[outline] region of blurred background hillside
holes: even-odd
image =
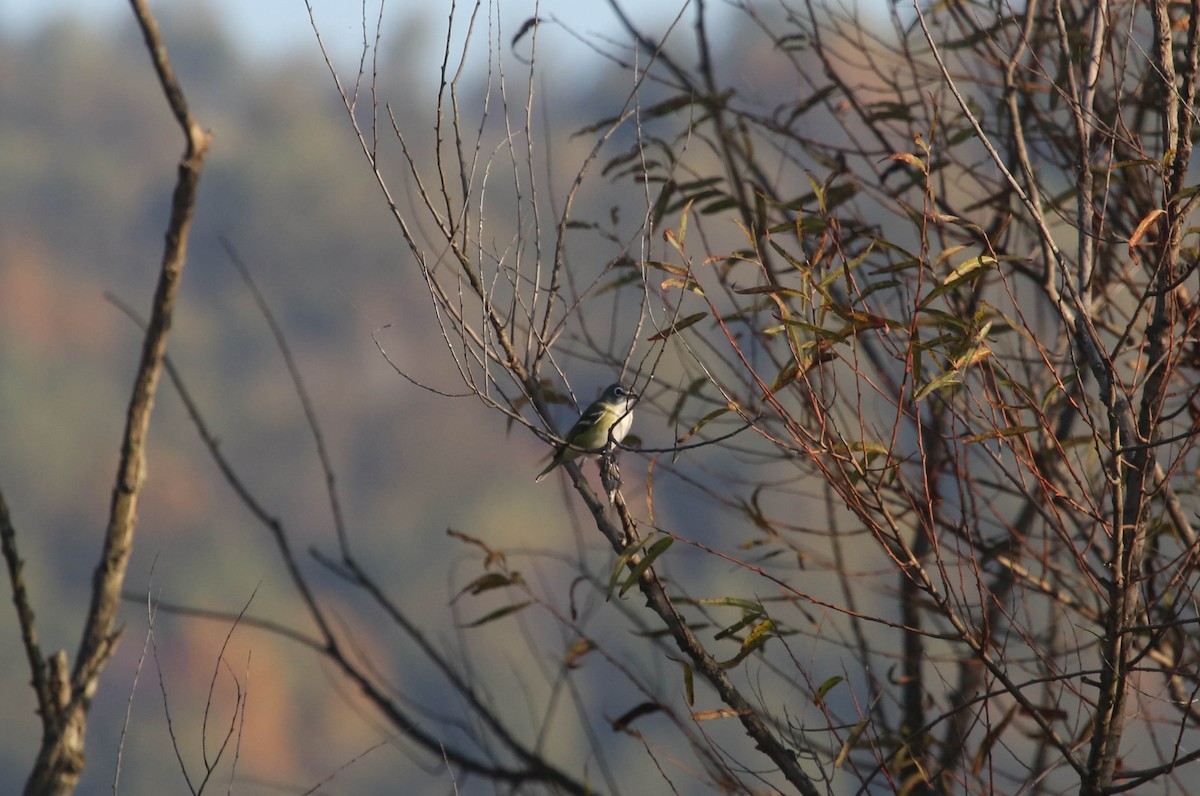
[[[511,434],[470,398],[448,403],[402,380],[375,349],[373,330],[396,363],[425,383],[457,391],[422,285],[360,155],[315,42],[295,38],[309,24],[301,3],[286,3],[288,46],[256,47],[270,32],[247,35],[216,6],[176,2],[157,5],[173,61],[200,121],[217,134],[204,176],[171,353],[230,459],[263,501],[295,534],[296,549],[331,549],[334,541],[322,476],[299,404],[265,323],[220,241],[233,245],[277,313],[320,414],[357,552],[439,638],[452,636],[446,605],[467,578],[468,554],[444,532],[453,527],[501,547],[575,547],[555,486],[532,487],[545,447],[523,432]],[[10,7],[0,37],[0,483],[13,511],[44,651],[76,647],[111,488],[124,407],[138,353],[140,331],[105,296],[147,310],[181,142],[128,14],[68,15],[16,25]],[[250,614],[305,628],[272,543],[233,497],[201,445],[174,390],[164,384],[152,426],[148,484],[126,588],[164,601],[235,613],[252,600]],[[269,634],[239,627],[225,658],[248,684],[249,698],[234,793],[302,792],[331,777],[323,793],[370,793],[401,777],[403,793],[450,792],[445,771],[399,744],[378,747],[377,722],[309,655]],[[120,791],[135,794],[185,790],[168,738],[159,678],[149,656],[140,667],[147,627],[146,605],[128,602],[124,636],[93,708],[82,794],[111,793],[128,700],[132,709],[120,765]],[[159,661],[175,734],[191,766],[201,758],[204,704],[228,625],[161,615],[155,620]],[[632,78],[582,62],[566,34],[547,39],[539,58],[561,60],[544,107],[559,157],[576,169],[571,132],[619,110]],[[405,88],[387,98],[412,129],[430,113],[446,11],[395,7],[386,23],[381,68]],[[12,611],[0,611],[0,702],[7,707],[0,731],[0,793],[18,793],[36,750],[35,702]],[[394,664],[396,685],[420,694],[427,673],[405,666],[405,653],[380,637],[371,617],[346,604],[342,620],[359,629],[357,640]],[[206,736],[210,752],[230,720],[231,685],[220,677]],[[339,57],[353,56],[356,10],[324,30]],[[611,374],[573,373],[584,398]],[[596,213],[623,200],[602,191],[586,198]],[[312,567],[318,582],[337,594],[338,584]]]

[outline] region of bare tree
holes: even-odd
[[[764,775],[730,749],[707,749],[730,790],[788,786],[804,794],[845,787],[910,793],[1064,791],[1097,794],[1147,787],[1186,792],[1176,773],[1195,758],[1194,551],[1196,247],[1187,220],[1197,199],[1189,180],[1200,23],[1195,7],[1107,2],[893,6],[883,27],[833,4],[738,5],[743,37],[723,45],[711,34],[709,3],[689,2],[691,47],[675,52],[683,20],[666,32],[641,32],[614,0],[629,43],[578,38],[633,77],[626,104],[586,131],[593,142],[561,194],[540,159],[536,100],[538,40],[552,20],[532,19],[506,40],[495,7],[479,4],[450,18],[468,40],[486,38],[491,89],[480,103],[460,95],[463,61],[447,44],[437,105],[436,163],[420,161],[404,121],[388,114],[377,72],[365,66],[349,84],[334,70],[356,136],[424,280],[464,386],[507,421],[553,441],[552,403],[570,395],[568,377],[586,362],[622,375],[646,394],[636,409],[640,434],[674,442],[640,449],[652,467],[631,509],[628,482],[607,500],[571,465],[572,498],[628,571],[685,670],[705,680],[771,771]],[[660,522],[656,499],[682,489],[714,508],[740,510],[742,525],[714,546]],[[659,575],[682,543],[741,569],[750,585],[709,602],[688,595],[704,581]],[[645,200],[633,231],[577,213],[579,199],[601,174],[628,179]],[[488,202],[500,171],[519,208],[514,229],[502,235]],[[766,82],[737,84],[720,64],[754,47]],[[843,655],[837,676],[806,665],[808,644]],[[532,65],[516,88],[501,52],[510,40]],[[401,146],[401,168],[385,164],[388,140]],[[715,623],[717,647],[692,630]],[[607,245],[603,268],[580,261]],[[725,661],[715,650],[728,638],[739,644]]]

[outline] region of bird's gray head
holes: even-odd
[[[612,405],[620,405],[624,403],[627,406],[639,397],[637,394],[618,383],[614,383],[606,388],[602,394],[601,399],[604,403]]]

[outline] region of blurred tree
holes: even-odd
[[[1189,178],[1200,39],[1200,17],[1184,4],[1072,2],[888,7],[885,22],[835,4],[715,7],[693,0],[663,30],[645,31],[613,0],[608,6],[624,37],[580,34],[553,17],[513,19],[501,5],[453,6],[431,118],[401,108],[411,74],[379,67],[382,20],[365,19],[363,56],[347,71],[330,62],[353,135],[435,313],[427,338],[443,346],[461,384],[426,388],[435,403],[469,395],[511,426],[552,444],[592,396],[582,388],[621,379],[640,393],[633,436],[600,458],[600,490],[576,462],[555,472],[578,544],[574,555],[529,548],[556,528],[528,527],[522,507],[555,495],[550,485],[511,495],[507,450],[457,448],[442,476],[462,504],[480,504],[477,523],[451,532],[473,570],[436,558],[425,538],[406,533],[393,560],[381,558],[345,517],[336,468],[295,361],[288,362],[318,447],[335,534],[313,551],[323,571],[307,567],[295,531],[251,490],[179,380],[212,456],[275,543],[308,625],[164,607],[263,627],[321,657],[445,788],[486,779],[497,792],[1189,793],[1185,771],[1197,756],[1196,534],[1196,231],[1187,224],[1198,193]],[[608,64],[595,84],[627,86],[616,108],[572,84],[576,108],[541,106],[547,41]],[[395,568],[413,563],[457,577],[449,610],[404,593]],[[583,131],[560,137],[553,115],[589,114]],[[487,478],[453,467],[465,457],[487,460]],[[379,650],[385,637],[406,652],[395,660]],[[354,590],[356,604],[330,585],[330,576]]]

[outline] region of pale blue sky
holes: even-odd
[[[218,12],[231,34],[246,51],[267,56],[316,47],[303,0],[207,0]],[[100,27],[126,24],[130,17],[129,3],[124,0],[0,0],[0,30],[20,33],[32,31],[51,19],[65,15],[75,16]],[[330,45],[338,48],[344,54],[353,54],[361,42],[361,4],[356,0],[313,0],[323,36]],[[616,30],[606,4],[597,0],[543,0],[538,11],[541,15],[556,17],[583,33],[615,34]],[[624,0],[622,5],[630,15],[649,31],[662,30],[688,1],[684,0]],[[451,0],[386,0],[385,22],[403,19],[417,8],[442,17],[448,12]],[[493,0],[504,10],[504,17],[516,24],[534,13],[534,0]],[[151,9],[159,11],[173,5],[193,4],[198,0],[152,0]],[[371,23],[378,14],[378,0],[368,0],[368,15]],[[465,13],[471,6],[470,0],[458,0],[459,11]]]

